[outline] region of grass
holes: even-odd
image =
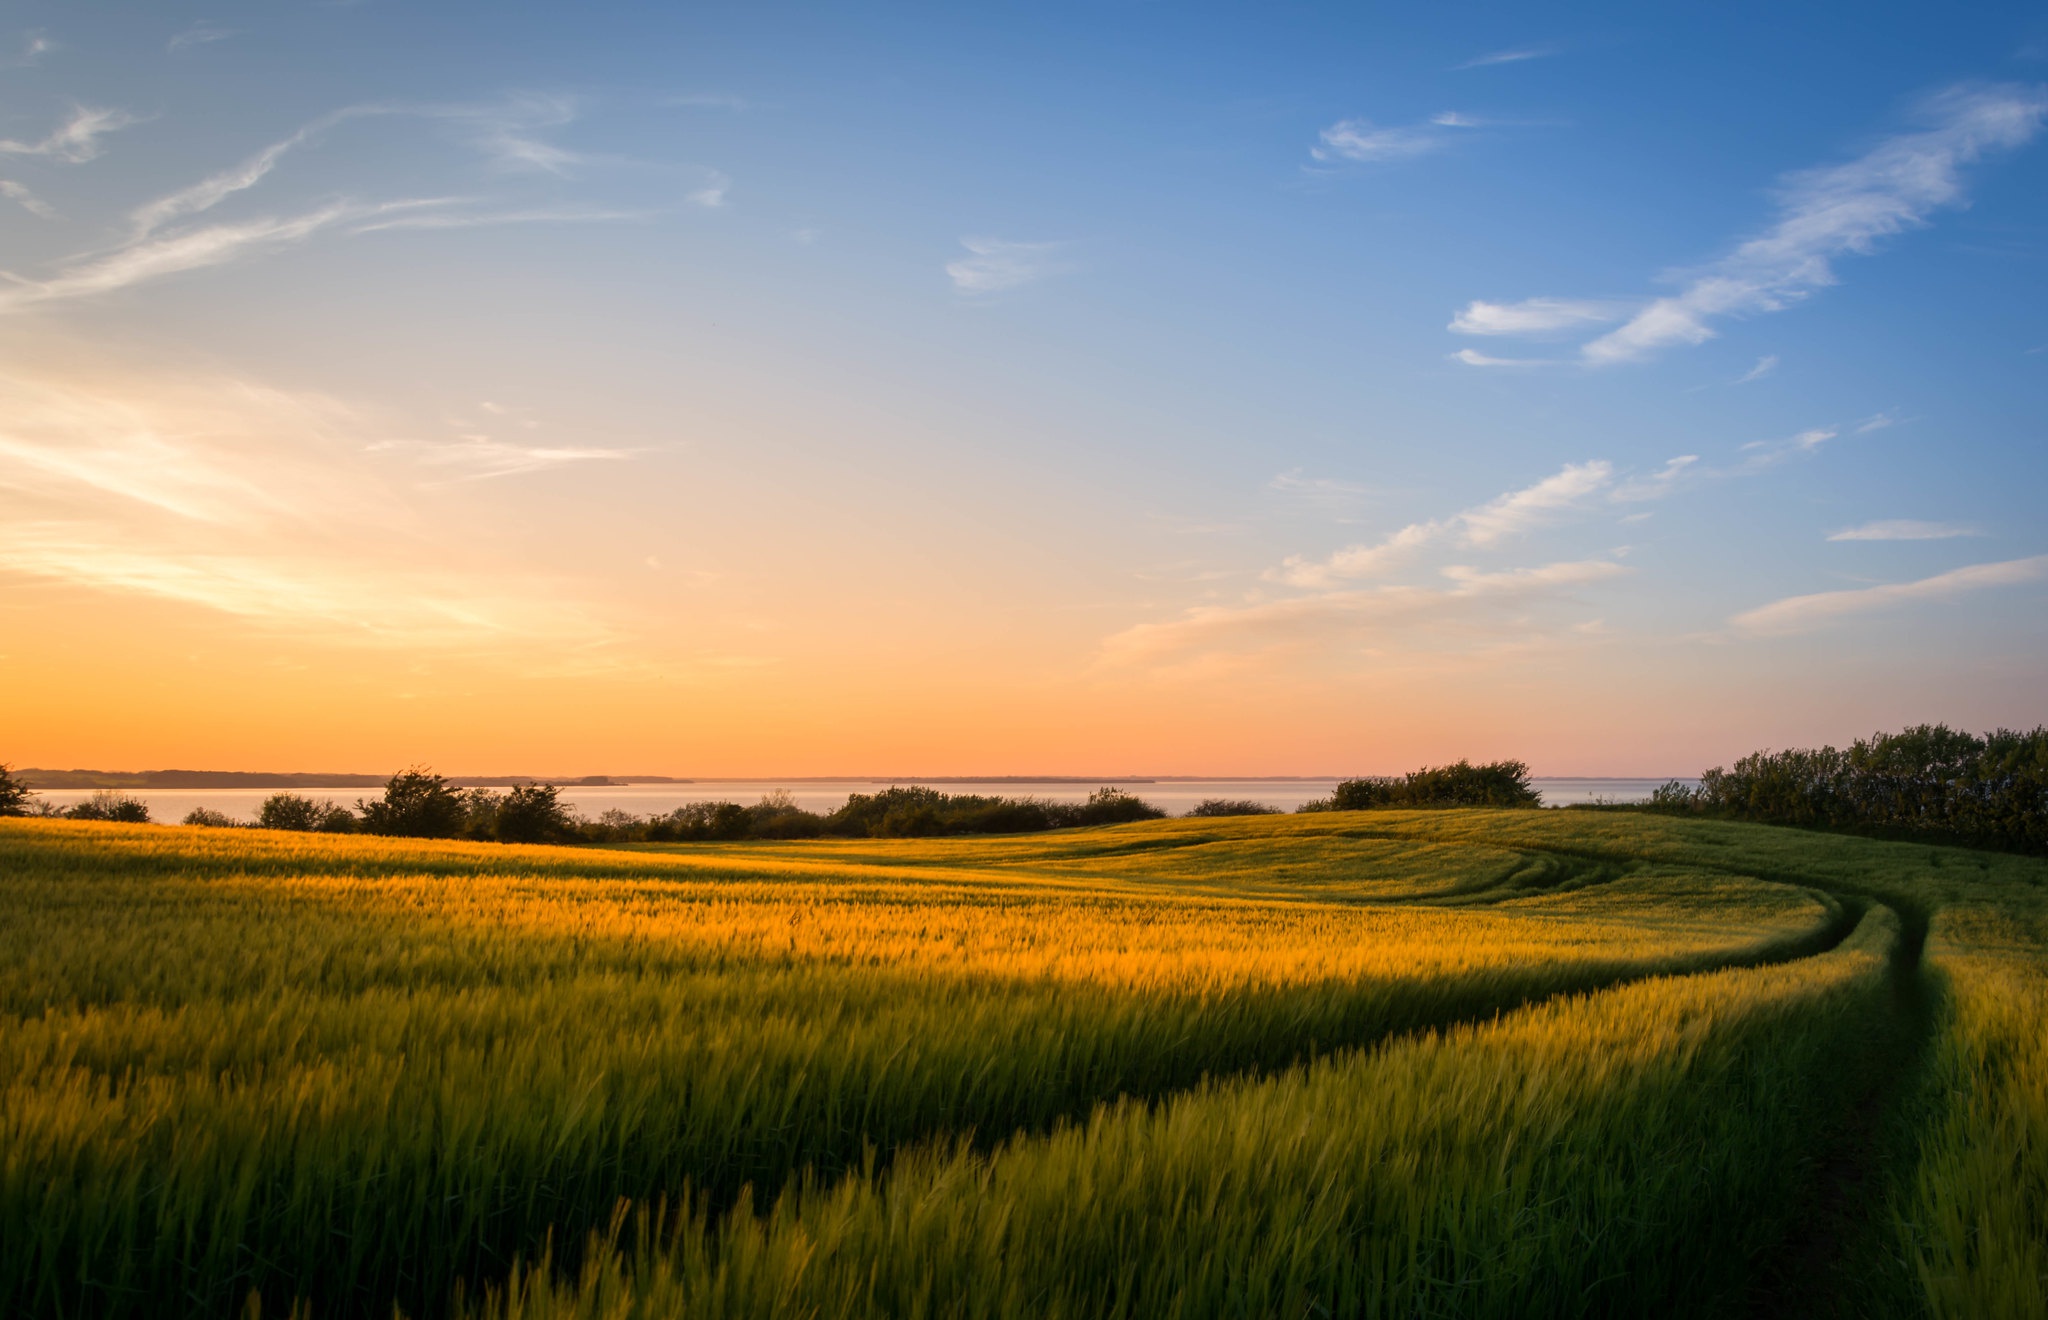
[[[2048,1201],[2047,862],[1671,816],[1468,810],[1185,819],[1021,837],[684,845],[592,850],[35,821],[0,826],[0,1312],[52,1316],[227,1314],[249,1297],[322,1316],[876,1315],[1595,1314],[1742,1309],[1814,1191],[1813,1154],[1855,1107],[1886,1096],[1897,1158],[1867,1179],[1869,1242],[1828,1268],[1870,1274],[1866,1306],[1947,1315],[2041,1314]],[[1909,983],[1934,1003],[1924,1076],[1878,1087]]]

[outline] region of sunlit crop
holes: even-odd
[[[323,1315],[845,1314],[1539,1314],[1715,1306],[1744,1292],[1809,1195],[1811,1151],[1855,1105],[1921,1106],[1923,1136],[1870,1184],[1893,1262],[1871,1293],[1974,1315],[1984,1298],[2038,1296],[2044,1201],[2040,942],[2042,862],[1710,821],[1587,813],[1455,811],[1189,819],[1019,837],[684,845],[612,851],[38,821],[0,823],[0,1309],[33,1316],[225,1314],[251,1300]],[[1879,1085],[1919,1031],[1935,1031],[1940,1088]],[[1925,1014],[1902,994],[1932,917]]]

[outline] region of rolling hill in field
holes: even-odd
[[[2039,1298],[2048,1252],[2048,860],[1716,821],[1615,813],[1439,810],[1159,821],[1018,837],[550,848],[28,820],[0,821],[1,1310],[32,1317],[306,1312],[316,1316],[870,1316],[2008,1314]]]

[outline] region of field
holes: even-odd
[[[0,1314],[56,1317],[227,1315],[514,1317],[1877,1315],[2044,1316],[2048,1263],[2048,861],[1717,821],[1621,813],[1463,810],[1162,821],[1023,837],[553,848],[25,820],[0,821]]]

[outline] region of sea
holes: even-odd
[[[709,780],[667,783],[633,783],[602,786],[564,785],[561,800],[588,818],[612,809],[642,816],[664,813],[689,802],[726,800],[750,805],[769,792],[784,791],[806,810],[826,813],[843,806],[853,792],[871,793],[890,786],[924,784],[948,793],[1035,797],[1077,803],[1098,787],[1115,785],[1177,816],[1208,798],[1247,799],[1287,811],[1333,792],[1337,779],[1150,780],[1146,779],[957,781],[905,778],[868,780]],[[147,803],[153,820],[175,824],[197,807],[252,822],[262,801],[279,789],[122,789]],[[1646,801],[1653,789],[1671,778],[1534,777],[1531,782],[1548,808],[1595,802],[1625,803]],[[291,791],[352,806],[358,798],[376,797],[376,789],[353,788],[298,788]],[[63,807],[90,797],[90,790],[41,790],[37,798]],[[1689,786],[1698,780],[1681,778]]]

